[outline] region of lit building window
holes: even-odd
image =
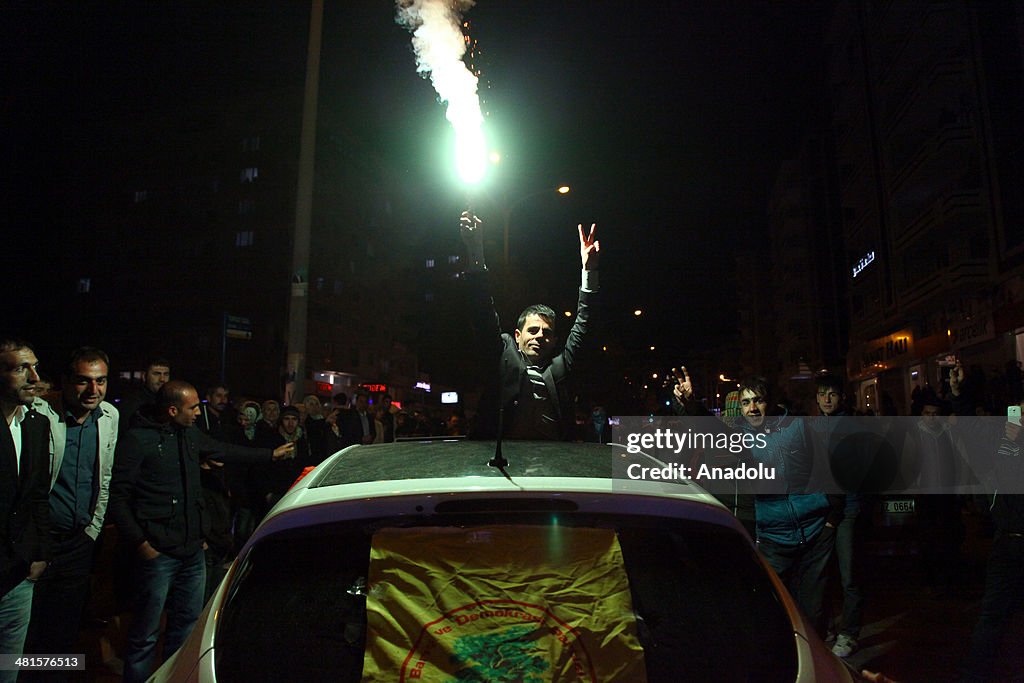
[[[236,247],[249,247],[254,245],[254,231],[249,230],[247,231],[240,231],[236,232]]]
[[[459,262],[460,258],[458,255],[452,255],[448,256],[448,263],[451,264],[455,264]]]
[[[77,283],[76,290],[79,293],[89,293],[91,289],[91,278],[80,278]]]
[[[430,259],[426,259],[425,263],[425,267],[428,268],[434,268],[435,266],[435,260],[431,258]]]
[[[251,182],[255,181],[258,177],[258,167],[249,167],[242,170],[240,174],[240,182],[244,183]]]
[[[147,190],[139,190],[134,193],[134,203],[140,203],[147,200],[149,194]]]

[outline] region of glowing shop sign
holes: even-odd
[[[870,265],[875,259],[875,252],[871,251],[864,256],[852,269],[852,274],[855,279],[868,265]]]

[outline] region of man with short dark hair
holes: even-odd
[[[274,450],[245,448],[215,441],[193,426],[199,413],[199,397],[194,387],[184,381],[170,381],[161,387],[152,411],[143,410],[137,423],[120,442],[110,488],[110,518],[117,524],[122,540],[137,551],[135,609],[124,656],[124,683],[143,681],[152,673],[161,614],[166,606],[168,616],[163,655],[170,656],[182,643],[197,619],[203,605],[205,574],[204,539],[210,528],[202,510],[200,462],[207,457],[227,461],[283,459],[295,449],[291,443]]]
[[[825,636],[823,605],[826,568],[834,547],[835,529],[842,517],[843,497],[815,491],[811,482],[814,451],[804,420],[777,413],[772,407],[770,388],[766,378],[755,376],[741,381],[739,388],[741,426],[746,432],[763,434],[764,448],[754,447],[749,451],[754,460],[774,469],[784,480],[787,493],[757,494],[755,498],[757,544],[761,554],[786,585],[801,610],[821,637]]]
[[[846,494],[842,520],[836,530],[835,549],[843,597],[840,624],[832,650],[839,657],[847,657],[857,650],[863,616],[863,598],[858,581],[859,567],[859,545],[856,539],[857,520],[863,504],[863,496],[858,494]],[[821,417],[837,418],[850,417],[846,407],[846,397],[843,380],[837,375],[828,373],[818,375],[815,379],[815,400]],[[819,428],[814,430],[824,437],[822,443],[831,444],[831,437],[839,421],[830,421],[826,424],[819,421],[812,422]]]
[[[89,594],[89,581],[96,542],[103,528],[109,495],[109,486],[118,434],[119,413],[105,398],[108,384],[109,360],[104,351],[91,347],[80,347],[73,352],[63,374],[61,395],[54,406],[37,396],[32,407],[50,422],[52,465],[49,500],[51,524],[50,536],[53,560],[36,585],[27,651],[40,654],[72,651],[77,639],[82,612]]]
[[[261,405],[261,416],[256,425],[256,438],[258,443],[263,444],[270,440],[272,440],[276,432],[280,415],[281,407],[280,403],[276,400],[272,399],[267,399]]]
[[[156,395],[162,385],[170,381],[171,370],[169,361],[161,357],[156,357],[148,361],[145,368],[142,385],[128,392],[118,405],[118,410],[120,417],[119,430],[122,435],[131,427],[131,422],[134,417],[143,407],[153,405],[156,400]]]
[[[223,384],[215,384],[208,388],[205,395],[205,402],[200,404],[200,415],[196,422],[198,429],[219,441],[230,442],[229,438],[225,435],[222,420],[226,411],[230,408],[229,396],[231,391]]]
[[[582,277],[575,320],[561,352],[557,353],[556,313],[549,307],[541,304],[526,307],[518,318],[514,335],[503,333],[487,285],[480,219],[466,211],[461,215],[460,230],[469,254],[469,266],[464,276],[471,289],[471,315],[489,366],[493,362],[493,376],[484,377],[485,387],[478,412],[475,437],[492,437],[497,434],[500,414],[502,423],[502,437],[513,439],[571,439],[574,431],[574,414],[569,401],[567,381],[573,370],[590,322],[590,306],[598,288],[598,261],[600,245],[595,236],[596,224],[586,236],[581,223],[578,227]]]
[[[368,445],[374,443],[378,437],[375,417],[369,410],[368,394],[361,390],[355,393],[353,399],[353,408],[347,413],[348,423],[341,425],[342,433],[342,438],[346,445],[357,444]]]
[[[22,654],[32,611],[33,586],[45,569],[50,556],[49,539],[49,430],[47,420],[29,409],[36,396],[35,385],[39,380],[37,357],[28,342],[14,339],[0,339],[0,409],[4,418],[0,433],[0,565],[0,654]],[[0,683],[13,683],[17,677],[17,670],[0,670]]]
[[[933,392],[924,392],[921,398],[921,413],[917,423],[916,433],[919,450],[919,473],[915,485],[919,492],[915,497],[915,512],[922,535],[921,564],[927,582],[940,592],[953,590],[957,583],[961,554],[960,549],[965,536],[965,529],[961,514],[961,498],[952,492],[960,465],[959,440],[948,417],[951,406]]]

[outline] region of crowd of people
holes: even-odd
[[[228,386],[211,384],[202,396],[192,384],[172,378],[171,362],[157,357],[147,363],[141,383],[116,400],[107,400],[110,358],[93,346],[75,349],[63,370],[57,388],[41,377],[34,347],[23,339],[0,339],[0,368],[7,439],[1,443],[8,467],[0,471],[2,510],[8,521],[0,571],[0,653],[48,654],[74,652],[83,618],[87,618],[99,538],[105,527],[117,538],[113,571],[117,610],[132,613],[122,657],[125,681],[144,680],[153,672],[162,613],[167,612],[163,651],[170,654],[180,646],[234,556],[262,518],[306,469],[316,466],[329,455],[353,444],[378,444],[406,437],[464,435],[464,420],[459,412],[433,421],[423,409],[400,410],[387,394],[375,397],[358,390],[351,401],[341,392],[325,402],[313,394],[294,405],[243,398],[233,404]],[[16,681],[17,671],[0,671],[0,681]],[[51,671],[45,677],[59,680],[66,675]],[[43,677],[26,671],[21,678]]]
[[[98,538],[112,526],[118,542],[114,571],[119,609],[133,613],[122,654],[125,682],[143,681],[154,671],[162,613],[166,612],[163,654],[170,655],[181,645],[231,561],[259,522],[304,471],[347,446],[377,444],[430,435],[547,439],[612,442],[611,424],[602,404],[581,412],[570,399],[570,380],[590,325],[598,292],[598,240],[579,225],[581,277],[576,319],[560,345],[554,310],[539,304],[524,309],[512,334],[502,332],[489,292],[479,219],[466,211],[459,226],[469,254],[466,282],[478,351],[499,371],[485,377],[481,403],[470,425],[459,412],[438,421],[419,409],[400,409],[388,395],[336,394],[327,402],[312,394],[291,405],[242,397],[233,402],[228,386],[211,383],[201,395],[194,385],[172,377],[171,363],[158,357],[147,364],[142,384],[114,402],[106,400],[110,360],[100,348],[80,347],[71,354],[56,390],[41,378],[33,345],[14,338],[0,339],[0,403],[6,419],[0,442],[0,509],[7,523],[0,532],[0,653],[72,653],[88,606]],[[757,541],[757,548],[787,586],[812,626],[840,657],[849,657],[858,647],[864,604],[859,573],[857,520],[864,512],[864,498],[816,490],[807,463],[815,430],[832,432],[850,412],[843,379],[826,373],[816,378],[816,414],[828,419],[811,424],[785,411],[765,378],[749,377],[727,399],[723,418],[731,428],[765,435],[765,446],[744,456],[783,467],[790,488],[784,493],[719,496]],[[985,680],[992,670],[1007,620],[1024,593],[1024,506],[1017,495],[992,498],[995,537],[982,613],[964,669],[965,680]],[[950,424],[937,419],[942,412],[975,415],[978,401],[959,364],[950,373],[947,393],[919,392],[920,444],[937,458],[951,457]],[[957,551],[958,498],[935,495],[922,507],[942,542],[930,546],[945,566]],[[1019,467],[1024,435],[1018,423],[986,436],[1000,466]],[[673,411],[683,416],[708,414],[683,367],[673,385]],[[842,608],[830,616],[826,597],[827,575],[835,556]],[[17,680],[17,672],[0,671],[0,683]]]
[[[764,559],[779,575],[818,635],[830,643],[835,654],[846,659],[858,649],[865,602],[862,584],[864,517],[870,497],[862,493],[828,493],[809,476],[816,447],[826,446],[832,468],[839,466],[835,455],[872,459],[880,453],[876,443],[869,447],[855,435],[864,433],[861,419],[875,415],[851,410],[842,377],[824,372],[815,377],[815,410],[801,416],[773,397],[771,386],[763,377],[747,377],[727,397],[721,419],[731,428],[764,434],[767,445],[735,457],[781,467],[788,489],[785,494],[735,491],[718,497],[748,529]],[[1024,495],[999,492],[1000,483],[1022,482],[1024,433],[1019,421],[958,419],[990,416],[992,399],[979,375],[970,376],[957,361],[938,390],[926,385],[913,392],[909,423],[890,423],[887,444],[900,444],[900,451],[913,465],[894,488],[915,493],[921,575],[936,594],[952,594],[963,577],[964,510],[970,508],[983,519],[979,532],[995,536],[987,565],[981,613],[968,649],[963,654],[958,680],[969,682],[993,680],[1010,618],[1024,603]],[[695,393],[687,371],[680,369],[673,390],[673,411],[679,415],[710,415]],[[987,494],[957,494],[958,472],[979,475],[987,484]],[[837,583],[838,609],[832,610],[826,597],[830,579]],[[1009,398],[1024,411],[1024,396],[1019,390]],[[837,452],[836,446],[850,436],[851,452]],[[882,415],[896,417],[896,407],[889,403]]]

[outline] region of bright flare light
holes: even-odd
[[[456,127],[456,168],[459,176],[466,184],[476,184],[482,180],[487,170],[486,142],[481,128],[477,125],[476,127],[468,126],[462,129]],[[447,111],[451,113],[451,105]]]
[[[566,185],[563,185],[557,188],[557,192],[561,194],[566,194],[570,192],[570,187]]]
[[[477,91],[478,79],[462,61],[466,50],[466,40],[461,31],[461,12],[471,8],[474,0],[396,0],[398,13],[395,21],[413,33],[412,43],[417,63],[417,71],[424,76],[429,74],[433,87],[442,101],[447,102],[446,117],[454,128],[456,139],[456,169],[460,178],[467,183],[474,184],[483,179],[487,165],[487,148],[482,128],[483,118]]]

